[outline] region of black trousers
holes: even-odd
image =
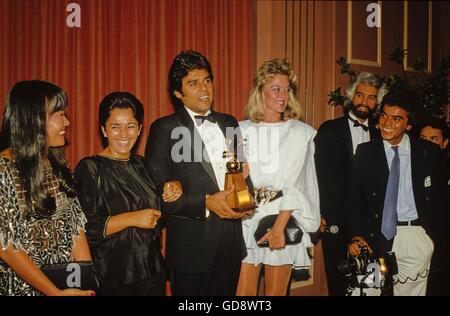
[[[227,236],[236,236],[233,228],[229,227],[234,234],[223,234],[216,254],[212,264],[205,272],[189,274],[176,271],[171,272],[172,290],[173,296],[235,296],[238,282],[241,264],[241,252],[239,246],[239,241],[232,237],[227,239]]]
[[[345,260],[347,251],[347,245],[343,235],[339,233],[335,234],[325,233],[322,237],[323,252],[325,268],[327,277],[328,289],[330,296],[345,296],[348,282],[345,276],[339,272],[338,267],[341,260]]]
[[[154,276],[150,278],[141,280],[137,282],[125,285],[120,285],[112,287],[104,288],[101,291],[100,295],[105,296],[165,296],[165,291],[166,271],[164,270]]]
[[[428,278],[427,291],[427,296],[448,296],[449,294],[449,251],[448,243],[444,240],[437,246],[442,246],[438,250],[433,256],[433,257]]]

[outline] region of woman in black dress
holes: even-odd
[[[145,169],[142,157],[135,155],[135,145],[141,132],[143,117],[143,107],[140,101],[130,93],[122,92],[115,92],[106,96],[100,104],[99,115],[101,130],[107,145],[99,154],[82,159],[75,170],[75,176],[79,186],[79,199],[88,220],[86,227],[88,239],[101,282],[100,295],[165,295],[165,266],[161,251],[160,239],[161,225],[157,223],[161,214],[158,208],[158,197],[155,192],[155,187]],[[177,199],[182,195],[181,187],[177,181],[166,183],[163,198],[169,202]]]

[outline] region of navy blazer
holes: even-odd
[[[347,197],[346,218],[350,236],[363,236],[374,251],[380,255],[392,248],[392,241],[388,242],[381,232],[382,217],[386,190],[389,174],[389,168],[382,139],[378,139],[358,146],[354,159],[350,191]],[[440,151],[437,145],[430,142],[410,137],[411,151],[411,166],[414,198],[420,222],[422,226],[435,243],[435,248],[442,230],[442,216],[443,212],[442,199],[442,175],[440,159]],[[425,184],[431,180],[431,185]]]

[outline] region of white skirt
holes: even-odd
[[[262,264],[277,266],[291,264],[296,269],[307,268],[312,264],[308,253],[308,248],[313,246],[308,233],[304,233],[302,240],[299,244],[292,245],[288,245],[283,249],[272,250],[268,247],[259,247],[256,243],[254,236],[259,220],[263,217],[270,214],[261,210],[262,211],[256,211],[253,216],[242,221],[243,233],[247,251],[247,256],[242,261],[245,263],[257,265]],[[295,210],[291,215],[297,218]]]

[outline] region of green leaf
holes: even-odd
[[[339,86],[338,88],[332,91],[328,94],[329,100],[328,99],[328,104],[334,106],[342,105],[343,106],[346,100],[346,98],[345,97],[341,95],[341,89]]]
[[[389,60],[393,61],[393,62],[401,65],[403,62],[404,57],[407,55],[407,49],[403,49],[396,45],[394,46],[394,50],[389,56]]]
[[[423,72],[425,68],[425,63],[422,57],[420,57],[422,56],[418,57],[414,63],[413,68],[416,71]]]
[[[341,74],[345,74],[349,75],[351,81],[352,80],[356,77],[356,73],[355,72],[351,70],[350,66],[346,61],[344,57],[340,57],[337,59],[337,63],[340,67],[341,65]]]

